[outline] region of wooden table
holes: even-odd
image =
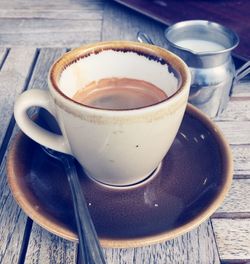
[[[6,168],[6,158],[11,140],[19,130],[15,123],[13,112],[14,99],[24,90],[36,88],[47,89],[47,78],[48,70],[53,61],[68,49],[86,43],[104,40],[122,39],[135,40],[137,30],[146,31],[158,45],[164,46],[164,40],[163,33],[165,26],[110,1],[94,0],[26,0],[22,1],[14,0],[1,0],[0,7],[0,144],[0,263],[39,263],[43,264],[52,263],[75,263],[77,258],[77,245],[73,243],[60,238],[48,232],[29,219],[18,206],[13,198],[7,183]],[[105,249],[105,253],[108,263],[118,264],[123,263],[215,263],[250,263],[250,84],[248,79],[237,86],[227,109],[216,121],[229,141],[234,155],[234,178],[231,190],[223,204],[213,215],[210,219],[194,230],[178,238],[159,244],[140,248],[124,249]]]

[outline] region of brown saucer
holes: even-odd
[[[232,157],[229,147],[219,129],[203,114],[195,108],[189,105],[185,114],[180,130],[170,150],[164,159],[160,169],[156,176],[137,187],[121,189],[111,188],[100,185],[84,175],[81,167],[77,165],[82,187],[86,197],[92,217],[103,247],[136,247],[171,239],[186,232],[199,225],[213,213],[222,202],[230,186],[232,179]],[[8,181],[14,197],[26,214],[41,226],[53,233],[64,238],[75,241],[77,240],[75,223],[70,191],[65,173],[59,162],[47,156],[42,150],[40,146],[20,132],[14,140],[8,156]]]

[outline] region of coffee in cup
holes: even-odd
[[[154,85],[146,81],[127,78],[109,78],[96,81],[91,83],[82,89],[78,90],[72,98],[77,102],[88,106],[102,109],[119,110],[124,110],[135,109],[144,107],[152,105],[158,103],[167,99],[167,95],[160,89]]]

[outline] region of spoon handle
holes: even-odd
[[[80,250],[85,264],[106,264],[104,257],[95,228],[92,221],[84,195],[83,195],[73,157],[64,157],[64,164],[69,183],[72,194],[75,215],[78,232],[79,238],[79,242]]]

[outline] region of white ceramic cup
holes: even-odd
[[[112,41],[93,44],[80,47],[65,54],[52,65],[48,77],[49,91],[33,89],[25,92],[17,99],[14,109],[15,118],[22,131],[38,143],[52,149],[73,155],[80,163],[88,176],[104,184],[120,186],[130,185],[141,181],[151,174],[161,162],[169,149],[177,133],[186,108],[190,84],[190,77],[189,70],[184,62],[177,56],[159,47],[135,42],[121,41]],[[71,99],[75,92],[93,81],[111,77],[124,77],[142,80],[152,83],[165,92],[170,97],[162,102],[147,107],[129,110],[112,110],[98,109],[77,103]],[[27,114],[27,110],[34,106],[47,109],[56,119],[62,132],[61,136],[52,133],[36,125]]]

